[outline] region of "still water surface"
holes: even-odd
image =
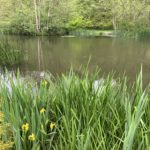
[[[92,72],[97,66],[102,69],[102,73],[107,74],[112,71],[116,71],[116,76],[121,76],[125,72],[129,79],[129,80],[134,81],[136,76],[139,72],[142,64],[143,68],[143,78],[144,84],[150,83],[150,41],[146,40],[141,41],[129,40],[124,40],[113,38],[100,37],[100,38],[62,37],[38,37],[16,36],[1,36],[0,39],[7,38],[12,44],[25,51],[25,62],[19,66],[21,71],[24,73],[31,71],[50,71],[53,75],[64,73],[68,71],[72,65],[75,71],[79,72],[79,67],[87,65],[89,59],[91,56],[89,67],[89,71]]]

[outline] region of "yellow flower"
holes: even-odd
[[[41,115],[42,114],[46,111],[43,107],[41,110],[40,110]]]
[[[50,129],[53,130],[56,125],[55,123],[50,123]]]
[[[32,134],[28,136],[28,140],[33,141],[35,141],[35,134],[32,133]]]
[[[27,123],[22,125],[22,130],[23,132],[27,132],[29,129],[29,124]]]
[[[42,82],[42,85],[46,86],[48,82],[45,80]]]
[[[40,98],[40,96],[37,96],[37,100],[41,99]]]

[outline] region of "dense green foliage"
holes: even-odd
[[[88,29],[113,30],[112,29],[125,32],[124,36],[129,36],[128,31],[132,32],[131,34],[136,37],[137,29],[141,31],[138,32],[141,35],[146,32],[150,33],[149,32],[150,20],[150,0],[24,0],[26,1],[20,0],[0,0],[1,5],[0,6],[0,28],[1,32],[17,34],[33,34],[31,35],[37,34],[60,35],[64,35],[69,34],[72,30],[81,28]],[[135,29],[133,32],[133,27]]]
[[[150,146],[150,138],[149,134],[150,122],[150,108],[149,110],[150,103],[149,88],[142,90],[142,75],[140,74],[136,81],[135,85],[131,88],[127,85],[127,78],[118,79],[116,84],[112,84],[112,80],[113,76],[109,75],[103,83],[102,81],[97,89],[93,84],[98,77],[98,73],[91,77],[86,73],[80,77],[71,72],[68,76],[63,76],[56,80],[49,75],[38,85],[31,81],[23,79],[18,76],[16,81],[12,75],[6,75],[6,81],[1,78],[0,81],[0,96],[3,101],[2,110],[5,116],[5,121],[11,124],[12,133],[7,136],[13,136],[14,142],[13,149],[20,150],[30,150],[28,149],[37,150],[43,149],[68,150],[86,150],[90,149],[117,150],[122,149],[126,150],[137,149],[148,149]],[[9,83],[11,88],[7,88]]]
[[[0,138],[1,136],[0,141],[0,149],[3,150],[8,150],[11,146],[12,148],[13,143],[11,142],[11,138],[13,137],[9,136],[11,137],[6,139],[5,136],[7,134],[8,136],[9,133],[7,132],[11,131],[9,130],[10,126],[7,122],[6,124],[4,120],[4,115],[0,110]],[[0,98],[0,108],[1,106],[2,101]],[[1,107],[0,109],[1,111]]]

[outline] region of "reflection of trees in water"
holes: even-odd
[[[60,74],[70,70],[71,64],[76,72],[80,72],[78,67],[87,65],[90,56],[91,56],[91,60],[88,68],[92,71],[95,70],[96,66],[102,68],[103,72],[110,72],[112,69],[120,73],[126,71],[130,77],[134,75],[140,70],[141,62],[143,65],[143,69],[148,75],[150,71],[150,46],[149,41],[144,41],[124,40],[108,38],[77,38],[45,37],[28,37],[12,36],[8,36],[9,39],[14,45],[18,45],[20,49],[27,51],[27,61],[21,67],[22,70],[39,71],[47,70],[54,74]]]
[[[61,73],[66,71],[70,69],[71,65],[72,65],[76,68],[77,68],[83,63],[87,63],[89,57],[85,56],[87,55],[87,51],[92,43],[89,41],[91,40],[83,42],[83,38],[81,40],[77,38],[73,39],[67,38],[41,37],[28,38],[20,37],[19,45],[23,47],[21,48],[27,50],[28,57],[27,59],[28,61],[23,65],[22,66],[24,70],[36,70],[40,71],[41,70],[45,70],[45,69],[55,73],[56,72]],[[17,36],[16,41],[14,39],[14,42],[18,41],[18,37]],[[84,44],[82,43],[87,43],[88,44]]]
[[[41,39],[40,41],[39,36],[37,40],[37,44],[38,58],[38,69],[39,71],[44,70],[45,70],[44,60],[43,55],[43,50],[41,44]]]
[[[84,48],[82,43],[81,46],[75,46],[79,44],[80,45],[78,42],[79,42],[79,39],[74,41],[73,41],[69,39],[60,38],[56,38],[56,41],[52,40],[43,39],[41,40],[42,44],[43,53],[44,57],[45,67],[44,69],[47,69],[54,73],[58,73],[59,74],[66,71],[70,70],[71,65],[72,65],[77,68],[78,68],[83,60],[80,59],[80,56],[82,56],[82,51],[85,51],[85,46]],[[78,67],[76,67],[77,65]]]

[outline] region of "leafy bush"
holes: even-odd
[[[29,8],[24,6],[24,9],[22,10],[18,9],[16,12],[15,16],[13,16],[13,18],[9,21],[11,22],[9,28],[9,33],[13,34],[28,35],[35,35],[36,33],[35,25],[33,20],[32,17],[33,14],[31,13],[30,12]]]
[[[69,29],[62,27],[56,28],[58,27],[51,27],[47,30],[47,34],[51,36],[62,35],[68,35],[69,33]]]
[[[78,28],[85,28],[91,26],[91,23],[93,23],[89,20],[84,19],[83,17],[79,16],[80,17],[73,18],[73,19],[69,21],[68,26],[70,28],[75,28],[73,29]]]

